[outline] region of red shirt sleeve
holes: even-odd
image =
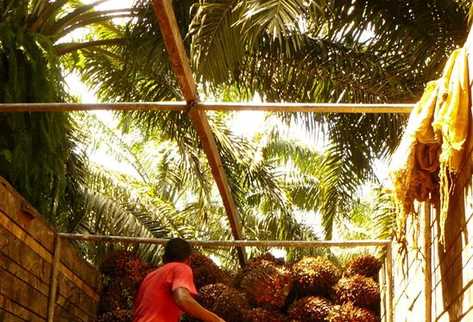
[[[174,271],[172,283],[172,287],[171,287],[173,291],[178,288],[185,288],[193,295],[197,295],[198,293],[194,284],[193,279],[193,274],[192,270],[188,265],[184,264],[180,264],[175,266]]]

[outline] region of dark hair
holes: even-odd
[[[179,238],[174,238],[169,240],[166,244],[164,248],[163,263],[176,262],[183,262],[190,257],[192,250],[191,246],[188,242],[183,239]]]

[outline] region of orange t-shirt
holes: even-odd
[[[173,297],[173,291],[178,288],[184,287],[193,295],[198,294],[193,281],[193,274],[191,269],[188,265],[178,262],[172,262],[160,267],[147,275],[141,284],[135,301],[134,322],[178,322],[182,314],[182,312],[176,304]]]

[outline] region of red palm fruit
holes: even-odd
[[[328,300],[322,297],[314,296],[308,296],[300,299],[296,301],[289,307],[288,314],[291,321],[318,322],[325,322],[329,312],[332,308],[332,303]]]
[[[263,260],[260,261],[258,266],[254,266],[248,270],[241,280],[240,286],[247,296],[250,302],[256,306],[262,306],[268,308],[274,308],[279,309],[283,307],[290,292],[293,284],[291,275],[289,270],[283,266],[278,266],[271,262]]]
[[[249,309],[249,305],[244,295],[244,294],[233,288],[220,283],[221,284],[212,284],[202,287],[199,293],[198,300],[201,305],[220,316],[227,322],[240,322],[244,321],[244,314]]]
[[[192,253],[190,260],[190,265],[193,271],[195,285],[199,289],[205,285],[221,283],[226,284],[230,284],[231,278],[223,271],[209,258],[201,254],[197,253]]]
[[[295,283],[302,294],[309,295],[328,295],[331,288],[339,279],[341,275],[340,271],[329,259],[322,257],[305,257],[291,267]]]
[[[345,274],[349,276],[357,274],[367,277],[371,277],[376,280],[378,276],[379,271],[382,265],[381,261],[377,258],[371,255],[363,255],[355,258],[348,263],[346,267]]]
[[[246,312],[245,317],[245,321],[250,322],[287,322],[287,317],[280,313],[275,311],[269,310],[262,308],[254,308]]]
[[[342,305],[337,305],[333,307],[329,313],[327,318],[327,322],[380,322],[379,318],[371,311],[365,308],[361,308],[356,306],[349,302]]]
[[[380,301],[380,294],[379,285],[371,278],[358,275],[355,275],[341,278],[334,288],[335,295],[339,303],[345,303],[350,302],[357,306],[363,307],[374,308],[378,306]]]

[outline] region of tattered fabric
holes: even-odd
[[[428,83],[421,99],[416,105],[410,116],[406,129],[399,146],[393,155],[392,162],[390,166],[390,174],[394,187],[394,193],[396,201],[400,209],[400,215],[398,225],[403,233],[407,215],[414,212],[414,201],[431,201],[440,211],[441,228],[449,212],[449,201],[456,182],[456,175],[461,172],[465,162],[465,147],[468,140],[471,120],[470,113],[470,103],[468,79],[468,63],[465,49],[458,49],[452,53],[439,80]],[[440,233],[443,237],[443,228]]]

